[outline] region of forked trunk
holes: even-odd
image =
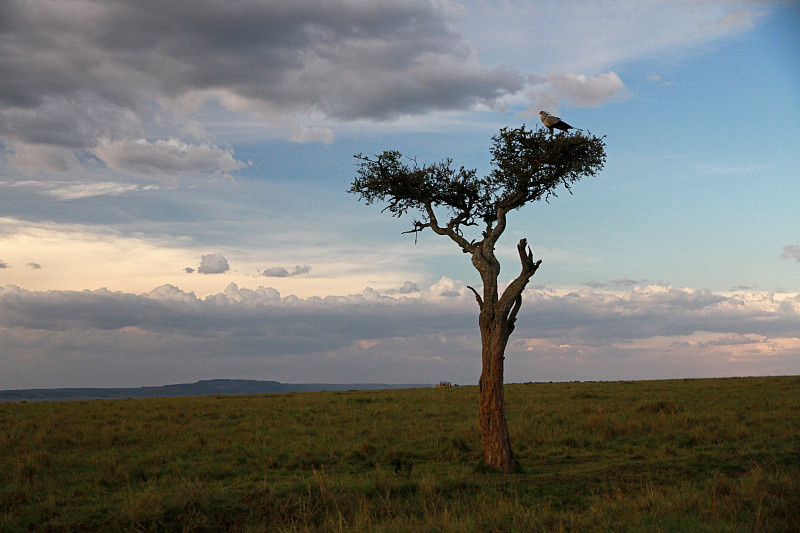
[[[480,308],[479,322],[482,346],[482,371],[479,383],[479,422],[484,462],[490,467],[506,472],[517,470],[511,445],[505,413],[504,378],[504,355],[508,340],[515,327],[516,317],[522,303],[522,293],[528,281],[537,269],[541,261],[534,262],[532,253],[527,246],[527,241],[523,238],[517,245],[523,269],[520,274],[499,296],[497,283],[500,267],[494,255],[493,242],[486,243],[473,254],[473,264],[480,273],[484,284],[483,297],[471,287]]]

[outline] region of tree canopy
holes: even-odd
[[[465,226],[485,225],[488,233],[504,222],[505,214],[530,202],[557,196],[556,191],[562,184],[568,191],[573,183],[587,176],[595,176],[606,162],[603,139],[579,133],[551,135],[544,128],[529,130],[524,125],[519,128],[504,128],[492,138],[491,156],[493,169],[488,176],[478,177],[476,169],[454,168],[452,159],[445,159],[435,163],[419,165],[415,159],[405,158],[399,151],[389,150],[371,158],[360,154],[355,156],[359,161],[356,178],[348,192],[357,194],[368,204],[379,201],[388,203],[385,209],[398,218],[410,210],[422,212],[422,220],[415,220],[412,231],[419,231],[428,227],[461,236]],[[436,208],[445,208],[450,220],[443,226],[439,226],[435,213]]]

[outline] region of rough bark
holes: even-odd
[[[494,255],[494,240],[487,238],[478,249],[473,252],[473,264],[481,275],[483,283],[483,298],[472,287],[480,309],[479,322],[482,347],[482,371],[479,383],[479,422],[484,462],[490,467],[506,472],[514,471],[516,467],[505,414],[504,377],[504,354],[510,336],[513,331],[517,313],[522,304],[522,292],[542,261],[534,262],[526,240],[522,239],[518,245],[522,268],[520,275],[499,296],[497,282],[501,266]]]
[[[452,221],[446,228],[439,225],[431,205],[425,205],[429,220],[424,226],[432,229],[435,233],[448,236],[461,247],[464,252],[472,254],[472,263],[479,273],[483,284],[482,297],[473,287],[468,288],[474,293],[480,309],[479,320],[482,348],[482,371],[479,383],[479,423],[484,461],[490,467],[506,472],[514,471],[516,467],[505,414],[504,379],[504,355],[508,340],[514,329],[517,314],[522,304],[522,294],[529,280],[541,264],[541,260],[534,262],[532,253],[525,239],[521,239],[517,246],[521,263],[521,272],[500,295],[498,287],[500,264],[495,255],[495,244],[505,230],[507,209],[502,207],[497,210],[495,223],[488,226],[483,240],[477,243],[469,242],[454,230]]]
[[[513,455],[505,413],[504,380],[503,376],[504,356],[504,347],[503,336],[507,341],[508,335],[494,328],[499,324],[487,318],[480,321],[487,326],[481,328],[483,369],[479,382],[479,423],[484,463],[496,469],[506,472],[515,471],[516,463]]]

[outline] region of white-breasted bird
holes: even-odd
[[[570,129],[580,129],[575,128],[568,124],[563,121],[558,117],[551,115],[545,111],[540,111],[540,118],[543,124],[549,129],[552,135],[554,128],[564,131],[568,131]]]

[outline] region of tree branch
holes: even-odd
[[[491,225],[487,226],[486,236],[484,242],[493,249],[496,242],[505,230],[507,221],[506,216],[507,210],[503,207],[499,205],[495,218],[496,225],[492,228]]]
[[[517,295],[514,304],[507,320],[509,330],[512,332],[515,326],[516,318],[517,314],[521,307],[522,303],[522,295],[521,293]]]
[[[461,235],[456,232],[454,222],[451,220],[447,227],[443,228],[439,226],[431,201],[427,201],[423,204],[430,221],[425,226],[431,228],[436,234],[448,236],[466,252],[471,254],[476,248],[476,246],[468,241]]]
[[[481,297],[477,291],[472,287],[471,286],[467,286],[467,288],[471,290],[475,296],[476,299],[479,306],[479,309],[483,310],[484,303]]]
[[[501,316],[506,317],[507,322],[512,326],[522,302],[521,296],[529,280],[535,273],[542,261],[533,262],[533,254],[530,248],[527,244],[527,240],[523,237],[518,244],[518,251],[522,265],[521,271],[517,278],[510,283],[498,301],[498,309]]]

